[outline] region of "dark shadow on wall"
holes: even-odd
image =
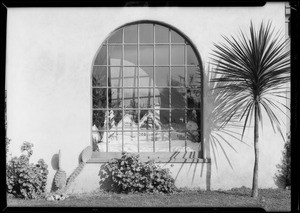
[[[193,168],[191,185],[195,184],[194,183],[195,178],[197,174],[197,170],[200,166],[200,178],[205,178],[206,185],[206,190],[208,190],[209,191],[211,187],[211,162],[203,162],[199,163],[197,159],[192,159],[195,157],[196,153],[189,153],[189,155],[188,157],[186,152],[182,157],[185,158],[190,158],[191,161],[187,162],[187,159],[184,159],[184,161],[179,163],[178,162],[176,163],[172,162],[172,159],[174,159],[181,153],[179,152],[174,152],[170,158],[166,163],[164,163],[163,167],[167,166],[169,164],[180,164],[180,167],[176,174],[174,180],[175,178],[175,182],[180,174],[185,175],[183,174],[182,173],[182,169],[186,164],[190,164],[187,173],[189,174],[191,170]],[[203,176],[205,166],[206,168],[206,170],[205,177]],[[193,167],[194,165],[194,169]]]
[[[214,89],[218,85],[209,81],[214,77],[214,71],[213,73],[208,66],[207,72],[203,74],[203,82],[204,86],[203,97],[203,102],[205,105],[203,110],[204,136],[204,146],[203,146],[205,155],[203,159],[212,160],[209,162],[201,163],[201,171],[199,171],[200,176],[202,179],[206,166],[205,180],[206,178],[206,190],[211,190],[211,185],[212,165],[213,163],[217,171],[218,169],[218,162],[217,160],[218,156],[217,149],[220,149],[231,169],[234,170],[234,168],[230,159],[230,155],[226,151],[227,147],[237,153],[239,152],[234,148],[234,143],[242,143],[247,146],[252,147],[241,140],[242,130],[243,126],[238,123],[231,123],[226,126],[230,128],[224,128],[221,124],[222,109],[219,105],[223,103],[223,97],[218,94]],[[192,168],[195,163],[192,174],[192,184],[194,183],[195,177],[199,163],[192,161],[189,166],[188,173]],[[182,171],[184,164],[186,164],[186,159],[181,165],[175,177],[175,181]],[[176,158],[179,153],[174,153],[172,158]],[[165,164],[172,162],[170,161]],[[193,158],[189,156],[191,159]],[[234,130],[233,132],[232,127]]]
[[[203,81],[206,86],[206,90],[204,92],[204,101],[205,105],[204,112],[204,121],[205,125],[204,132],[204,142],[206,146],[205,150],[207,158],[213,158],[212,164],[214,162],[216,170],[218,170],[217,151],[218,147],[221,150],[232,170],[234,170],[230,157],[226,152],[225,147],[226,147],[232,150],[236,153],[238,153],[234,146],[234,143],[242,143],[250,147],[250,146],[241,139],[243,126],[242,124],[237,122],[227,123],[226,128],[221,125],[222,118],[222,114],[224,111],[224,107],[220,107],[224,105],[224,97],[219,94],[215,89],[217,87],[221,87],[222,83],[218,82],[218,84],[210,81],[215,77],[216,73],[208,66],[207,73],[204,73],[204,81]]]
[[[189,173],[193,165],[194,163],[195,165],[193,174],[194,173],[195,175],[196,165],[197,167],[197,162],[193,162],[195,161],[193,159],[192,162],[191,162],[189,167],[188,172]],[[192,183],[190,184],[193,184],[194,180],[194,174],[192,178]]]
[[[180,169],[179,169],[175,178],[175,180],[178,178],[179,174],[181,171],[184,165],[187,160],[185,159],[183,163],[181,163]]]

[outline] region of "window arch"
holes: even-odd
[[[189,39],[177,30],[169,26],[160,23],[147,21],[128,24],[115,30],[102,44],[93,61],[92,82],[92,132],[93,150],[97,152],[166,152],[170,153],[179,152],[195,152],[202,153],[203,148],[202,113],[202,66],[201,61]]]

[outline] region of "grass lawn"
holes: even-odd
[[[173,194],[168,195],[164,194],[150,194],[146,193],[122,194],[99,192],[75,194],[71,195],[66,199],[62,201],[47,201],[43,199],[27,200],[12,198],[8,198],[8,207],[259,207],[263,208],[267,211],[291,211],[291,201],[290,190],[274,189],[262,189],[258,192],[260,196],[258,200],[250,197],[251,191],[249,188],[242,187],[224,191],[182,190]]]

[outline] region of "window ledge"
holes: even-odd
[[[138,154],[141,161],[145,162],[150,160],[154,160],[154,162],[159,163],[209,163],[212,161],[211,160],[207,158],[205,159],[200,157],[198,152],[159,152],[155,153],[151,152],[145,152],[141,153],[132,153],[134,154]],[[93,152],[91,159],[86,162],[89,163],[104,163],[114,158],[120,158],[122,154],[119,152]]]

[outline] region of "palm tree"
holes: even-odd
[[[222,83],[215,87],[222,96],[222,102],[217,108],[222,112],[219,118],[223,127],[234,120],[243,121],[242,139],[243,138],[246,126],[251,124],[252,119],[254,118],[254,148],[255,158],[253,174],[252,193],[251,197],[258,197],[258,174],[259,152],[259,123],[262,128],[262,113],[264,109],[275,132],[275,128],[283,135],[280,128],[283,122],[279,118],[279,113],[283,113],[287,116],[283,109],[290,109],[279,99],[286,99],[287,85],[290,79],[290,60],[289,53],[286,49],[287,41],[284,41],[279,32],[274,33],[274,28],[271,30],[271,22],[265,24],[262,22],[257,32],[251,21],[250,32],[250,38],[241,31],[237,38],[231,36],[231,38],[223,36],[225,43],[214,44],[216,49],[213,52],[212,64],[216,67],[215,70],[216,77],[210,81]]]

